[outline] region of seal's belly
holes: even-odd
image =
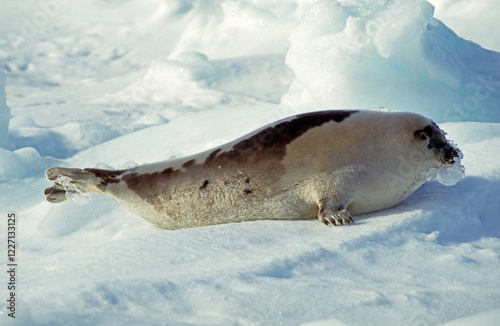
[[[162,228],[175,229],[188,227],[268,219],[300,219],[316,217],[318,208],[314,202],[309,202],[293,194],[293,190],[284,189],[280,192],[272,192],[264,188],[257,188],[229,187],[225,184],[225,189],[221,191],[218,183],[223,181],[212,182],[212,190],[202,191],[195,186],[181,188],[153,195],[143,199],[137,198],[134,209],[142,211],[138,214],[150,222]],[[131,202],[129,198],[124,204],[129,207]]]
[[[135,214],[156,225],[163,228],[172,229],[263,219],[301,219],[315,216],[315,203],[305,201],[295,194],[293,187],[283,184],[283,177],[270,171],[277,171],[278,167],[273,167],[260,165],[258,169],[243,168],[199,169],[191,175],[186,174],[182,179],[155,183],[155,192],[150,192],[145,195],[141,195],[131,190],[124,191],[120,184],[110,184],[107,193],[119,203],[127,208]]]

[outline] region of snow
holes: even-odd
[[[468,317],[459,319],[443,324],[443,326],[456,326],[479,325],[496,325],[500,319],[500,310],[495,310],[490,312],[482,313]]]
[[[221,1],[148,0],[71,2],[64,0],[25,1],[2,4],[0,23],[0,137],[0,248],[6,254],[7,213],[17,212],[17,258],[16,319],[9,318],[5,303],[0,306],[0,325],[113,325],[117,324],[174,325],[496,325],[500,317],[500,68],[498,13],[500,4],[494,1],[432,0],[435,9],[426,1],[331,0]],[[329,229],[317,221],[259,221],[171,231],[159,230],[115,205],[110,198],[74,196],[73,200],[58,205],[46,202],[42,191],[51,185],[42,174],[50,166],[122,168],[200,152],[232,140],[266,124],[295,113],[332,108],[359,109],[381,107],[424,114],[435,120],[464,153],[465,178],[449,188],[436,181],[426,183],[403,203],[388,210],[354,217],[356,225]],[[0,300],[8,300],[7,272],[0,273]]]
[[[319,1],[314,4],[310,12],[303,17],[302,22],[290,33],[291,46],[287,54],[286,62],[297,76],[288,92],[281,101],[293,110],[312,109],[320,107],[353,109],[380,106],[421,113],[430,117],[437,122],[450,121],[491,121],[500,122],[500,82],[500,57],[498,53],[481,48],[477,44],[463,40],[441,22],[433,17],[434,7],[426,1],[395,0],[387,3],[373,1],[372,5],[360,9],[358,1]]]
[[[8,131],[10,116],[10,110],[6,103],[5,88],[6,79],[4,70],[0,69],[0,147],[6,147],[8,142]],[[3,67],[2,61],[0,61],[0,68]]]
[[[430,2],[436,7],[435,16],[443,22],[455,32],[466,40],[471,40],[485,48],[496,51],[500,51],[500,41],[497,33],[491,31],[497,30],[499,25],[497,20],[492,17],[497,15],[498,3],[494,0],[484,0],[473,3],[466,0],[431,0]],[[482,17],[478,21],[477,17]]]

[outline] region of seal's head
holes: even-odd
[[[465,177],[465,167],[460,163],[463,156],[461,151],[450,141],[446,139],[446,133],[439,128],[434,122],[430,121],[430,123],[426,123],[425,126],[414,131],[414,135],[415,141],[420,143],[420,146],[424,149],[427,154],[434,158],[435,162],[438,161],[438,166],[429,170],[426,175],[427,180],[437,179],[441,184],[448,186],[452,186]]]
[[[429,124],[422,129],[414,131],[414,137],[425,143],[425,146],[430,150],[434,152],[441,163],[446,164],[455,164],[457,159],[459,159],[459,155],[460,151],[454,145],[447,141],[446,137],[446,133],[439,128],[433,121],[431,124]]]

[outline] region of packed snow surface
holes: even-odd
[[[28,0],[2,3],[0,15],[0,246],[4,271],[0,271],[0,325],[495,325],[500,321],[500,56],[499,1],[451,0],[291,0],[261,1],[146,0],[106,1]],[[43,175],[50,166],[122,168],[189,155],[226,143],[266,124],[296,113],[328,109],[380,108],[421,113],[435,120],[462,151],[465,176],[459,167],[438,171],[438,180],[427,182],[403,203],[388,210],[354,217],[356,224],[346,227],[327,227],[316,220],[250,222],[171,231],[157,229],[115,205],[110,198],[72,193],[72,199],[57,205],[46,202],[42,191],[51,185]],[[15,319],[10,317],[7,263],[8,213],[17,213],[16,238]]]

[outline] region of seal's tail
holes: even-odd
[[[52,203],[59,203],[65,201],[70,193],[95,193],[104,194],[98,188],[97,186],[100,181],[94,172],[73,168],[54,167],[48,169],[45,173],[47,179],[54,182],[54,186],[49,188],[45,189],[44,193],[46,196],[46,200]]]

